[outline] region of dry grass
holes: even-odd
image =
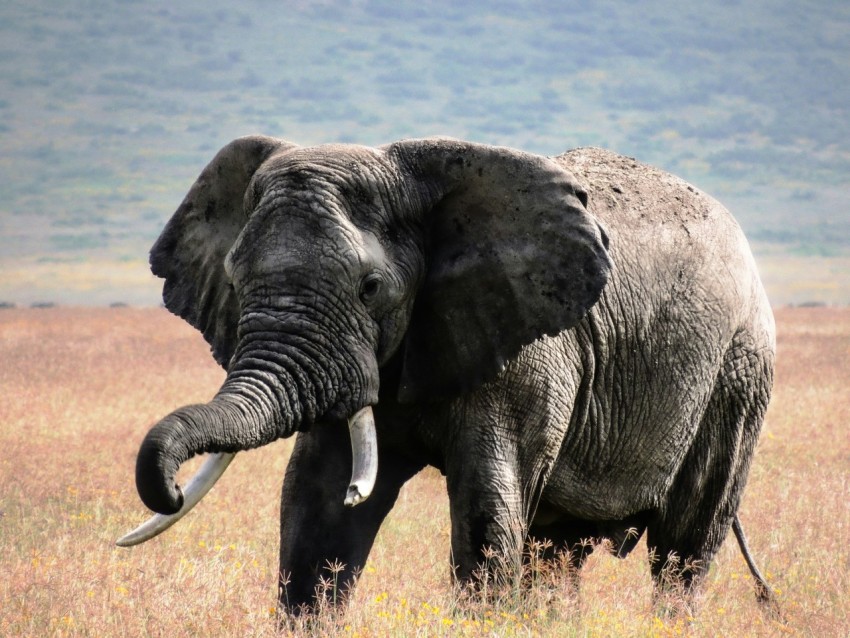
[[[221,483],[185,521],[159,538],[134,549],[119,549],[112,543],[146,516],[133,487],[134,458],[139,441],[150,424],[176,406],[210,398],[223,378],[198,334],[162,309],[60,309],[0,311],[0,636],[272,636],[276,578],[278,494],[290,444],[286,441],[239,456]],[[312,629],[316,635],[367,636],[543,635],[550,636],[850,636],[850,397],[850,310],[784,308],[777,313],[780,332],[777,387],[741,514],[754,552],[782,601],[784,624],[763,616],[755,603],[750,578],[730,534],[711,572],[700,610],[693,616],[655,617],[644,547],[623,561],[594,553],[584,571],[580,599],[571,598],[564,579],[535,587],[531,594],[510,595],[494,606],[460,604],[448,585],[448,514],[443,480],[434,472],[424,472],[408,485],[384,526],[347,615],[336,623],[328,618]]]

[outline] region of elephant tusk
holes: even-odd
[[[224,472],[235,456],[235,453],[217,453],[210,456],[199,470],[188,483],[184,495],[183,504],[179,511],[171,515],[156,514],[134,530],[116,541],[117,546],[128,547],[142,543],[155,537],[176,523],[198,503],[214,485]]]
[[[352,449],[352,472],[351,481],[343,503],[350,508],[363,502],[370,496],[375,484],[378,467],[378,458],[377,439],[373,411],[371,406],[366,406],[349,419],[349,427]]]

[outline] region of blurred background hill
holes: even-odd
[[[182,2],[83,0],[68,3],[30,0],[0,3],[0,303],[159,304],[160,283],[148,273],[146,252],[198,173],[219,148],[237,136],[260,132],[307,144],[336,141],[380,144],[404,137],[441,134],[553,155],[580,145],[604,146],[675,172],[727,204],[747,232],[774,304],[850,302],[850,3],[800,0],[648,1],[637,3],[558,1],[515,2],[366,0],[345,2],[187,0]]]

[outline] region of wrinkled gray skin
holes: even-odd
[[[271,138],[249,136],[226,145],[203,172],[151,251],[152,270],[165,279],[165,305],[201,330],[228,377],[209,404],[183,407],[156,424],[140,447],[136,479],[142,501],[155,512],[173,513],[181,502],[173,477],[181,463],[199,452],[247,450],[299,432],[285,478],[282,497],[280,570],[288,577],[281,587],[282,609],[313,606],[315,586],[329,560],[346,564],[340,581],[352,586],[403,483],[429,464],[445,473],[450,502],[454,575],[469,581],[488,546],[516,568],[528,536],[553,539],[555,548],[573,548],[584,537],[607,537],[621,556],[637,544],[625,531],[636,527],[661,559],[651,565],[657,581],[670,552],[699,564],[683,575],[688,584],[705,572],[735,518],[772,386],[775,325],[742,230],[720,204],[677,178],[606,150],[580,149],[549,159],[509,149],[443,139],[407,140],[376,149],[343,144],[304,148]],[[352,462],[346,419],[366,405],[374,405],[379,445],[379,472],[373,495],[356,508],[342,506]]]

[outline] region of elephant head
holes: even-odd
[[[154,426],[143,441],[137,460],[136,479],[141,500],[153,511],[168,514],[189,509],[174,479],[180,465],[195,454],[213,452],[225,461],[233,454],[314,427],[337,427],[349,420],[354,436],[354,479],[346,502],[352,505],[367,497],[375,471],[375,436],[370,407],[376,404],[384,365],[394,360],[393,392],[402,403],[442,400],[460,395],[497,374],[523,346],[544,335],[554,335],[575,325],[598,299],[611,269],[604,232],[586,208],[588,197],[572,175],[547,158],[503,148],[439,138],[402,141],[378,148],[344,145],[300,147],[271,137],[240,137],[222,149],[205,168],[151,250],[152,271],[164,279],[164,305],[200,330],[228,375],[210,403],[179,408]]]

